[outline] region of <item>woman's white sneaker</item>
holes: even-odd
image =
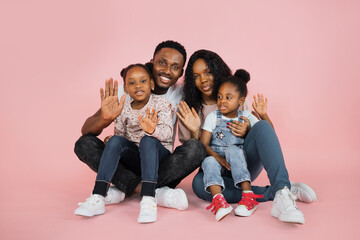
[[[96,215],[104,214],[105,212],[105,198],[102,196],[97,194],[93,194],[87,199],[85,200],[87,201],[82,203],[78,205],[80,205],[74,212],[75,215],[79,215],[89,217]]]
[[[291,182],[291,193],[297,198],[295,199],[304,202],[309,203],[313,202],[317,200],[317,196],[315,192],[311,187],[304,183],[299,183]]]
[[[143,196],[141,201],[140,204],[140,213],[138,218],[138,222],[141,223],[148,223],[155,222],[157,219],[157,206],[155,198],[150,196]]]
[[[271,213],[272,216],[278,218],[280,221],[292,223],[297,223],[304,224],[305,222],[304,216],[301,211],[297,208],[295,200],[296,198],[290,191],[286,186],[285,188],[278,191],[277,192],[274,199],[272,208]]]

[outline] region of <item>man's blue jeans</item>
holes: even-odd
[[[170,151],[165,148],[158,139],[148,136],[144,136],[141,140],[139,146],[125,138],[120,136],[114,135],[109,140],[105,146],[101,159],[96,180],[99,181],[110,183],[120,162],[130,170],[141,175],[143,184],[141,192],[141,195],[154,196],[158,177],[158,170],[159,162],[169,155],[170,155]]]
[[[264,201],[273,200],[276,191],[287,186],[290,190],[290,183],[288,173],[285,164],[279,141],[274,130],[267,121],[262,120],[254,125],[246,136],[244,144],[244,149],[246,153],[248,169],[251,175],[251,181],[254,181],[260,174],[263,168],[265,168],[271,185],[264,187],[252,186],[252,191],[256,194],[264,195],[264,198],[257,200]],[[223,192],[225,199],[230,203],[236,203],[240,201],[242,196],[242,190],[234,187],[234,183],[231,176],[222,176],[224,181],[225,189]],[[198,197],[207,201],[212,201],[212,197],[211,194],[206,192],[203,179],[204,175],[202,171],[199,171],[194,178],[192,184],[193,190]]]

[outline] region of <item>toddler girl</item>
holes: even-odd
[[[222,194],[224,187],[224,183],[221,174],[231,174],[234,181],[235,187],[243,189],[242,198],[238,206],[235,210],[235,215],[240,216],[250,216],[255,210],[258,203],[255,198],[263,198],[263,195],[255,195],[251,190],[250,181],[251,177],[247,167],[246,157],[242,147],[244,139],[234,135],[229,127],[229,122],[238,121],[249,121],[252,127],[259,120],[247,110],[242,111],[238,110],[244,103],[247,92],[247,88],[246,83],[250,80],[250,75],[244,70],[238,70],[234,75],[221,80],[218,90],[217,97],[217,104],[218,110],[211,112],[206,118],[202,129],[201,138],[201,142],[205,145],[208,156],[204,160],[201,166],[204,172],[204,181],[205,191],[210,192],[213,197],[212,203],[206,208],[214,212],[216,220],[220,221],[232,211],[232,207],[228,204]]]

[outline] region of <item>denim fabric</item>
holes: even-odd
[[[177,147],[173,153],[168,156],[162,161],[160,162],[158,172],[158,181],[157,186],[160,187],[166,186],[174,188],[187,176],[199,167],[200,167],[202,161],[206,156],[206,152],[204,147],[199,140],[193,139],[187,140],[184,144]],[[95,136],[90,134],[81,136],[75,144],[75,148],[74,150],[79,159],[90,167],[93,171],[97,172],[104,147],[104,143]],[[118,166],[113,177],[112,182],[118,189],[124,192],[128,195],[132,194],[141,180],[140,174],[135,173],[119,162]]]
[[[211,140],[209,145],[215,152],[224,157],[231,167],[231,174],[234,182],[234,186],[238,188],[238,184],[245,181],[250,181],[250,174],[247,168],[246,157],[242,147],[244,140],[235,136],[227,126],[228,120],[222,118],[222,113],[218,109],[216,112],[217,116],[215,129],[213,130]],[[210,192],[209,191],[208,187],[214,185],[222,186],[223,191],[225,187],[221,174],[226,169],[220,165],[216,159],[212,156],[207,156],[204,160],[201,166],[204,172],[204,188],[206,192]],[[241,121],[242,112],[238,110],[238,120]]]
[[[159,163],[166,157],[172,153],[169,150],[165,148],[159,140],[153,137],[148,136],[144,136],[141,140],[139,146],[140,155],[141,163],[141,170],[142,182],[148,183],[142,185],[141,195],[151,196],[155,196],[155,191],[158,177],[158,173]]]
[[[98,170],[98,175],[97,173],[96,181],[104,181],[110,183],[114,175],[117,168],[119,161],[130,170],[140,175],[141,170],[139,149],[137,145],[131,141],[121,136],[113,135],[109,140],[105,146],[104,152],[103,152]]]
[[[101,157],[105,147],[104,143],[100,139],[95,136],[91,134],[87,134],[80,137],[75,144],[74,152],[78,157],[81,161],[88,165],[94,172],[97,172],[99,167]],[[126,167],[120,162],[119,162],[113,178],[111,182],[120,190],[124,192],[128,195],[132,193],[141,180],[141,177],[139,173],[137,174],[130,170]]]
[[[261,172],[265,167],[271,186],[262,187],[252,186],[252,191],[256,194],[264,195],[264,199],[257,199],[260,201],[264,201],[273,200],[276,191],[287,186],[290,190],[290,182],[279,141],[274,130],[267,121],[262,120],[256,123],[250,130],[245,139],[243,147],[246,153],[248,169],[250,173],[252,182],[256,179]],[[225,189],[222,193],[229,203],[238,203],[241,199],[242,193],[241,189],[235,188],[234,183],[231,177],[224,175],[223,177]],[[200,198],[211,202],[212,196],[204,190],[204,173],[200,170],[194,178],[192,186],[196,195]]]

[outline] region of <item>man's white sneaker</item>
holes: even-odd
[[[168,187],[163,187],[161,188],[157,188],[155,192],[155,196],[158,206],[164,207],[173,208],[180,210],[184,210],[188,208],[188,200],[186,194],[183,190],[179,188],[175,189],[172,189]]]
[[[315,192],[311,187],[306,184],[302,183],[299,183],[291,182],[291,193],[297,198],[295,199],[304,202],[309,203],[313,202],[317,200],[317,196]]]
[[[157,219],[157,206],[156,201],[154,197],[147,196],[143,196],[141,201],[140,204],[140,213],[138,218],[138,222],[141,223],[148,223],[155,222]]]
[[[233,209],[226,201],[222,194],[216,194],[213,198],[212,203],[206,208],[207,210],[211,209],[211,212],[214,212],[216,221],[220,221],[228,215]]]
[[[108,205],[113,204],[117,204],[124,200],[125,198],[125,193],[119,190],[114,186],[110,186],[107,192],[107,196],[105,198],[105,204]]]
[[[74,212],[75,215],[79,215],[84,216],[91,217],[95,215],[105,214],[105,198],[102,196],[97,194],[93,194],[87,199],[85,200],[87,201],[82,203],[78,205],[80,205]]]
[[[297,223],[304,224],[305,221],[304,216],[301,211],[297,208],[295,200],[296,198],[290,191],[287,187],[286,187],[278,191],[277,192],[274,199],[272,208],[271,213],[272,216],[278,218],[280,221],[292,223]]]

